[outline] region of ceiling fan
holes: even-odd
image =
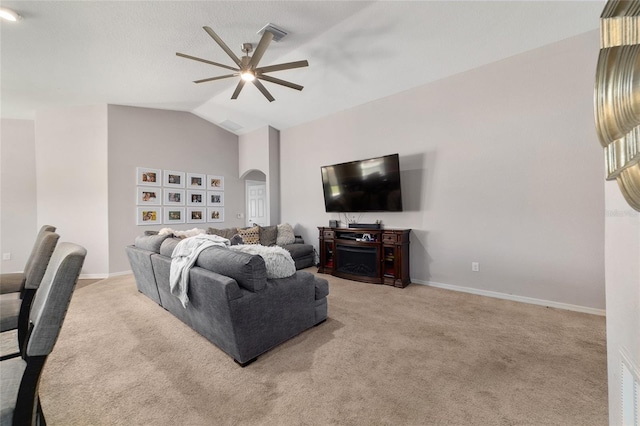
[[[259,62],[264,54],[274,36],[269,30],[265,30],[255,50],[253,57],[248,55],[253,49],[252,43],[244,43],[241,48],[245,55],[239,59],[217,34],[209,26],[204,26],[203,28],[229,56],[237,66],[237,68],[230,66],[177,52],[176,55],[182,57],[235,71],[235,73],[198,80],[193,83],[201,83],[240,76],[240,80],[231,98],[236,100],[246,82],[252,82],[271,103],[275,99],[259,80],[266,81],[301,91],[303,86],[266,75],[265,73],[309,66],[306,60],[285,63],[262,67],[258,67]]]

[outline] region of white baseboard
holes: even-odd
[[[108,277],[108,274],[80,274],[79,279],[103,279]]]
[[[132,270],[124,271],[114,273],[100,274],[81,274],[78,279],[104,279],[112,277],[120,276],[125,275],[132,274],[132,273]]]
[[[429,281],[418,280],[412,278],[410,282],[423,285],[455,291],[468,293],[483,296],[519,302],[567,310],[602,316],[606,316],[606,310],[600,309],[546,300],[491,291],[460,286],[440,283]]]
[[[132,274],[132,270],[128,270],[126,271],[117,272],[113,273],[109,273],[108,275],[109,279],[110,277],[114,277],[126,275]]]

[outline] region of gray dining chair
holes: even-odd
[[[0,295],[0,332],[18,329],[19,337],[23,340],[26,326],[18,327],[20,322],[27,323],[29,310],[34,296],[42,281],[59,238],[58,234],[54,232],[44,230],[39,233],[37,247],[30,259],[31,263],[31,267],[25,272],[22,287],[21,298],[18,297],[18,293]]]
[[[27,336],[21,348],[20,356],[0,361],[0,369],[2,376],[0,383],[0,425],[45,425],[46,423],[40,402],[38,387],[42,371],[49,355],[52,351],[57,340],[76,284],[86,255],[86,250],[81,246],[70,243],[60,243],[54,252],[41,284],[35,295],[29,315]]]
[[[43,274],[47,264],[34,266],[34,264],[41,245],[44,232],[56,232],[56,227],[48,225],[41,226],[41,228],[37,236],[32,250],[22,273],[10,273],[0,274],[0,294],[15,293],[20,292],[23,290],[27,276],[33,268],[41,269]],[[54,246],[49,254],[49,257],[53,250]]]

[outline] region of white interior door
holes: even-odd
[[[246,226],[253,226],[254,223],[263,226],[267,226],[269,218],[267,212],[266,182],[252,181],[246,180]]]

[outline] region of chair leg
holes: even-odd
[[[19,389],[13,416],[13,425],[30,425],[34,423],[38,417],[37,414],[39,402],[38,391],[38,386],[41,372],[46,362],[47,356],[39,356],[35,357],[27,357],[27,364]]]
[[[46,426],[46,422],[42,409],[39,396],[38,394],[37,408],[36,417],[36,425],[39,426]]]

